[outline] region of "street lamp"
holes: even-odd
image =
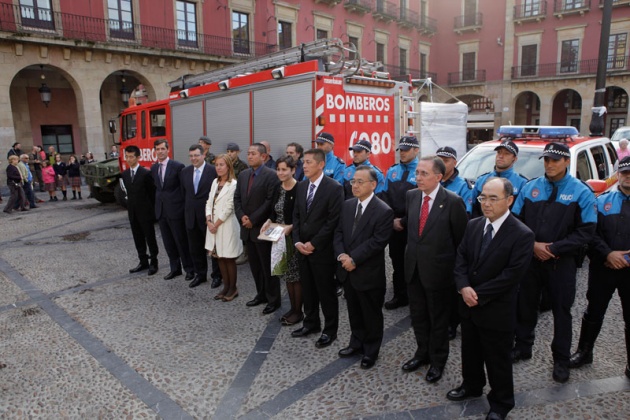
[[[131,93],[125,84],[126,80],[124,76],[124,71],[123,71],[121,80],[122,84],[122,86],[119,92],[121,96],[121,99],[126,108],[129,104],[130,95]]]
[[[43,102],[46,107],[48,107],[48,105],[51,101],[51,89],[45,84],[47,83],[42,82],[42,84],[38,91],[39,92],[41,101]],[[40,70],[42,71],[41,76],[40,76],[42,80],[45,80],[45,76],[43,72],[43,65],[40,65]]]

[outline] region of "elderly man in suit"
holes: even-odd
[[[248,252],[250,268],[255,281],[257,295],[245,304],[249,307],[253,307],[267,302],[262,314],[270,314],[276,311],[281,305],[281,296],[279,279],[275,276],[271,276],[271,242],[258,239],[261,227],[271,215],[273,194],[279,182],[275,171],[264,165],[267,154],[267,148],[262,143],[254,143],[249,147],[247,158],[250,167],[239,174],[234,199],[235,214],[241,224],[240,237],[244,242]]]
[[[462,384],[448,393],[446,398],[457,401],[480,396],[486,383],[484,364],[486,368],[491,389],[487,396],[490,407],[488,419],[503,419],[514,406],[511,348],[515,327],[515,314],[518,286],[528,267],[533,254],[534,235],[531,230],[510,213],[509,209],[514,199],[512,185],[508,179],[495,177],[486,180],[481,193],[477,198],[484,215],[471,221],[468,225],[463,239],[459,247],[455,270],[455,280],[457,289],[461,295],[459,306],[462,322]]]
[[[335,232],[334,250],[341,267],[338,271],[338,277],[344,286],[351,330],[350,344],[339,351],[339,357],[349,357],[357,353],[363,353],[361,368],[368,369],[373,367],[378,356],[383,337],[383,317],[382,308],[384,301],[386,285],[384,250],[392,233],[393,211],[387,204],[375,196],[374,192],[378,184],[378,177],[376,171],[368,165],[358,166],[350,182],[354,198],[344,201],[340,219]]]
[[[207,280],[208,264],[205,247],[205,235],[207,230],[205,212],[206,205],[213,180],[217,177],[216,169],[204,160],[204,150],[200,144],[189,146],[189,158],[192,164],[180,171],[180,183],[184,196],[184,209],[186,232],[188,240],[188,250],[191,257],[194,270],[194,277],[188,287],[194,288]]]
[[[468,218],[463,200],[457,195],[441,186],[440,182],[445,173],[445,164],[438,156],[426,156],[419,160],[416,170],[416,181],[418,188],[407,192],[406,215],[403,221],[408,233],[407,247],[405,253],[405,278],[407,283],[412,325],[418,346],[414,356],[402,366],[404,372],[416,371],[421,365],[431,363],[425,378],[428,382],[436,382],[441,378],[449,353],[448,330],[453,287],[453,270],[457,249],[465,231]]]
[[[334,233],[340,216],[344,196],[343,187],[333,179],[324,175],[324,168],[326,164],[326,155],[322,149],[311,149],[305,152],[303,169],[306,179],[298,184],[293,217],[293,239],[298,253],[298,260],[303,292],[305,315],[302,327],[292,332],[292,337],[302,337],[321,331],[321,322],[319,314],[320,303],[325,320],[323,332],[315,344],[318,349],[331,345],[337,337],[338,323],[338,302],[334,277],[336,268],[333,246]]]
[[[158,262],[157,258],[159,250],[154,230],[155,214],[155,185],[149,170],[139,165],[140,149],[136,146],[125,147],[125,160],[128,167],[122,174],[122,181],[128,196],[127,205],[128,215],[136,249],[138,254],[139,263],[136,267],[129,270],[130,273],[136,273],[148,269],[148,275],[154,275],[158,270]],[[148,246],[150,255],[150,263],[146,252]]]
[[[188,245],[184,220],[184,197],[180,182],[180,174],[185,165],[168,157],[169,145],[167,139],[159,139],[154,142],[154,147],[158,161],[151,166],[151,172],[156,187],[155,200],[155,212],[160,228],[162,239],[169,259],[170,271],[163,279],[169,280],[182,275],[182,265],[186,275],[186,280],[192,280],[194,276],[194,269],[188,249]]]

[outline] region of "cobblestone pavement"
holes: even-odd
[[[254,296],[254,285],[247,265],[239,266],[239,297],[229,304],[211,299],[218,292],[205,283],[191,290],[181,276],[168,282],[161,278],[168,272],[166,255],[162,249],[158,275],[127,273],[137,262],[125,210],[85,200],[41,204],[40,209],[0,217],[0,361],[8,365],[0,371],[0,418],[18,418],[156,418],[277,419],[416,418],[484,418],[488,406],[484,397],[458,404],[445,399],[446,392],[460,383],[460,337],[451,342],[451,354],[442,380],[435,385],[424,382],[425,368],[407,375],[399,368],[415,351],[407,307],[385,313],[385,340],[377,366],[367,372],[359,368],[359,359],[338,359],[337,352],[350,339],[345,301],[340,297],[340,337],[329,349],[315,349],[316,337],[290,338],[291,327],[282,327],[278,320],[283,310],[264,317],[261,307],[247,308],[244,303]],[[570,382],[560,386],[551,380],[551,313],[541,314],[533,359],[514,365],[517,406],[509,416],[513,418],[630,418],[630,381],[622,375],[626,364],[620,303],[616,296],[609,307],[605,324],[595,349],[595,364],[572,372]],[[573,312],[575,338],[579,333],[579,321],[585,305],[586,272],[580,270],[578,293]],[[286,296],[281,309],[289,308]]]

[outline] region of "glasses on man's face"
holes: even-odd
[[[492,205],[496,204],[499,201],[507,199],[508,197],[499,198],[497,197],[493,197],[479,196],[478,198],[477,196],[477,201],[482,204],[486,203],[486,202]]]
[[[374,182],[372,181],[367,181],[359,179],[352,179],[348,182],[352,185],[356,185],[361,186],[366,183],[370,182]]]

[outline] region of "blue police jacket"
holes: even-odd
[[[453,176],[450,179],[441,181],[441,185],[448,190],[453,192],[460,196],[464,202],[468,215],[472,214],[472,191],[467,181],[460,177],[457,169],[455,168]]]
[[[340,158],[334,155],[334,151],[330,151],[330,152],[326,154],[326,164],[324,168],[324,174],[334,179],[342,185],[344,180],[343,175],[345,166],[345,162]]]
[[[394,212],[396,218],[403,217],[406,211],[406,192],[417,187],[415,174],[418,163],[418,158],[415,158],[407,164],[401,162],[393,165],[388,169],[384,184],[383,190],[379,196],[384,201],[391,207]]]

